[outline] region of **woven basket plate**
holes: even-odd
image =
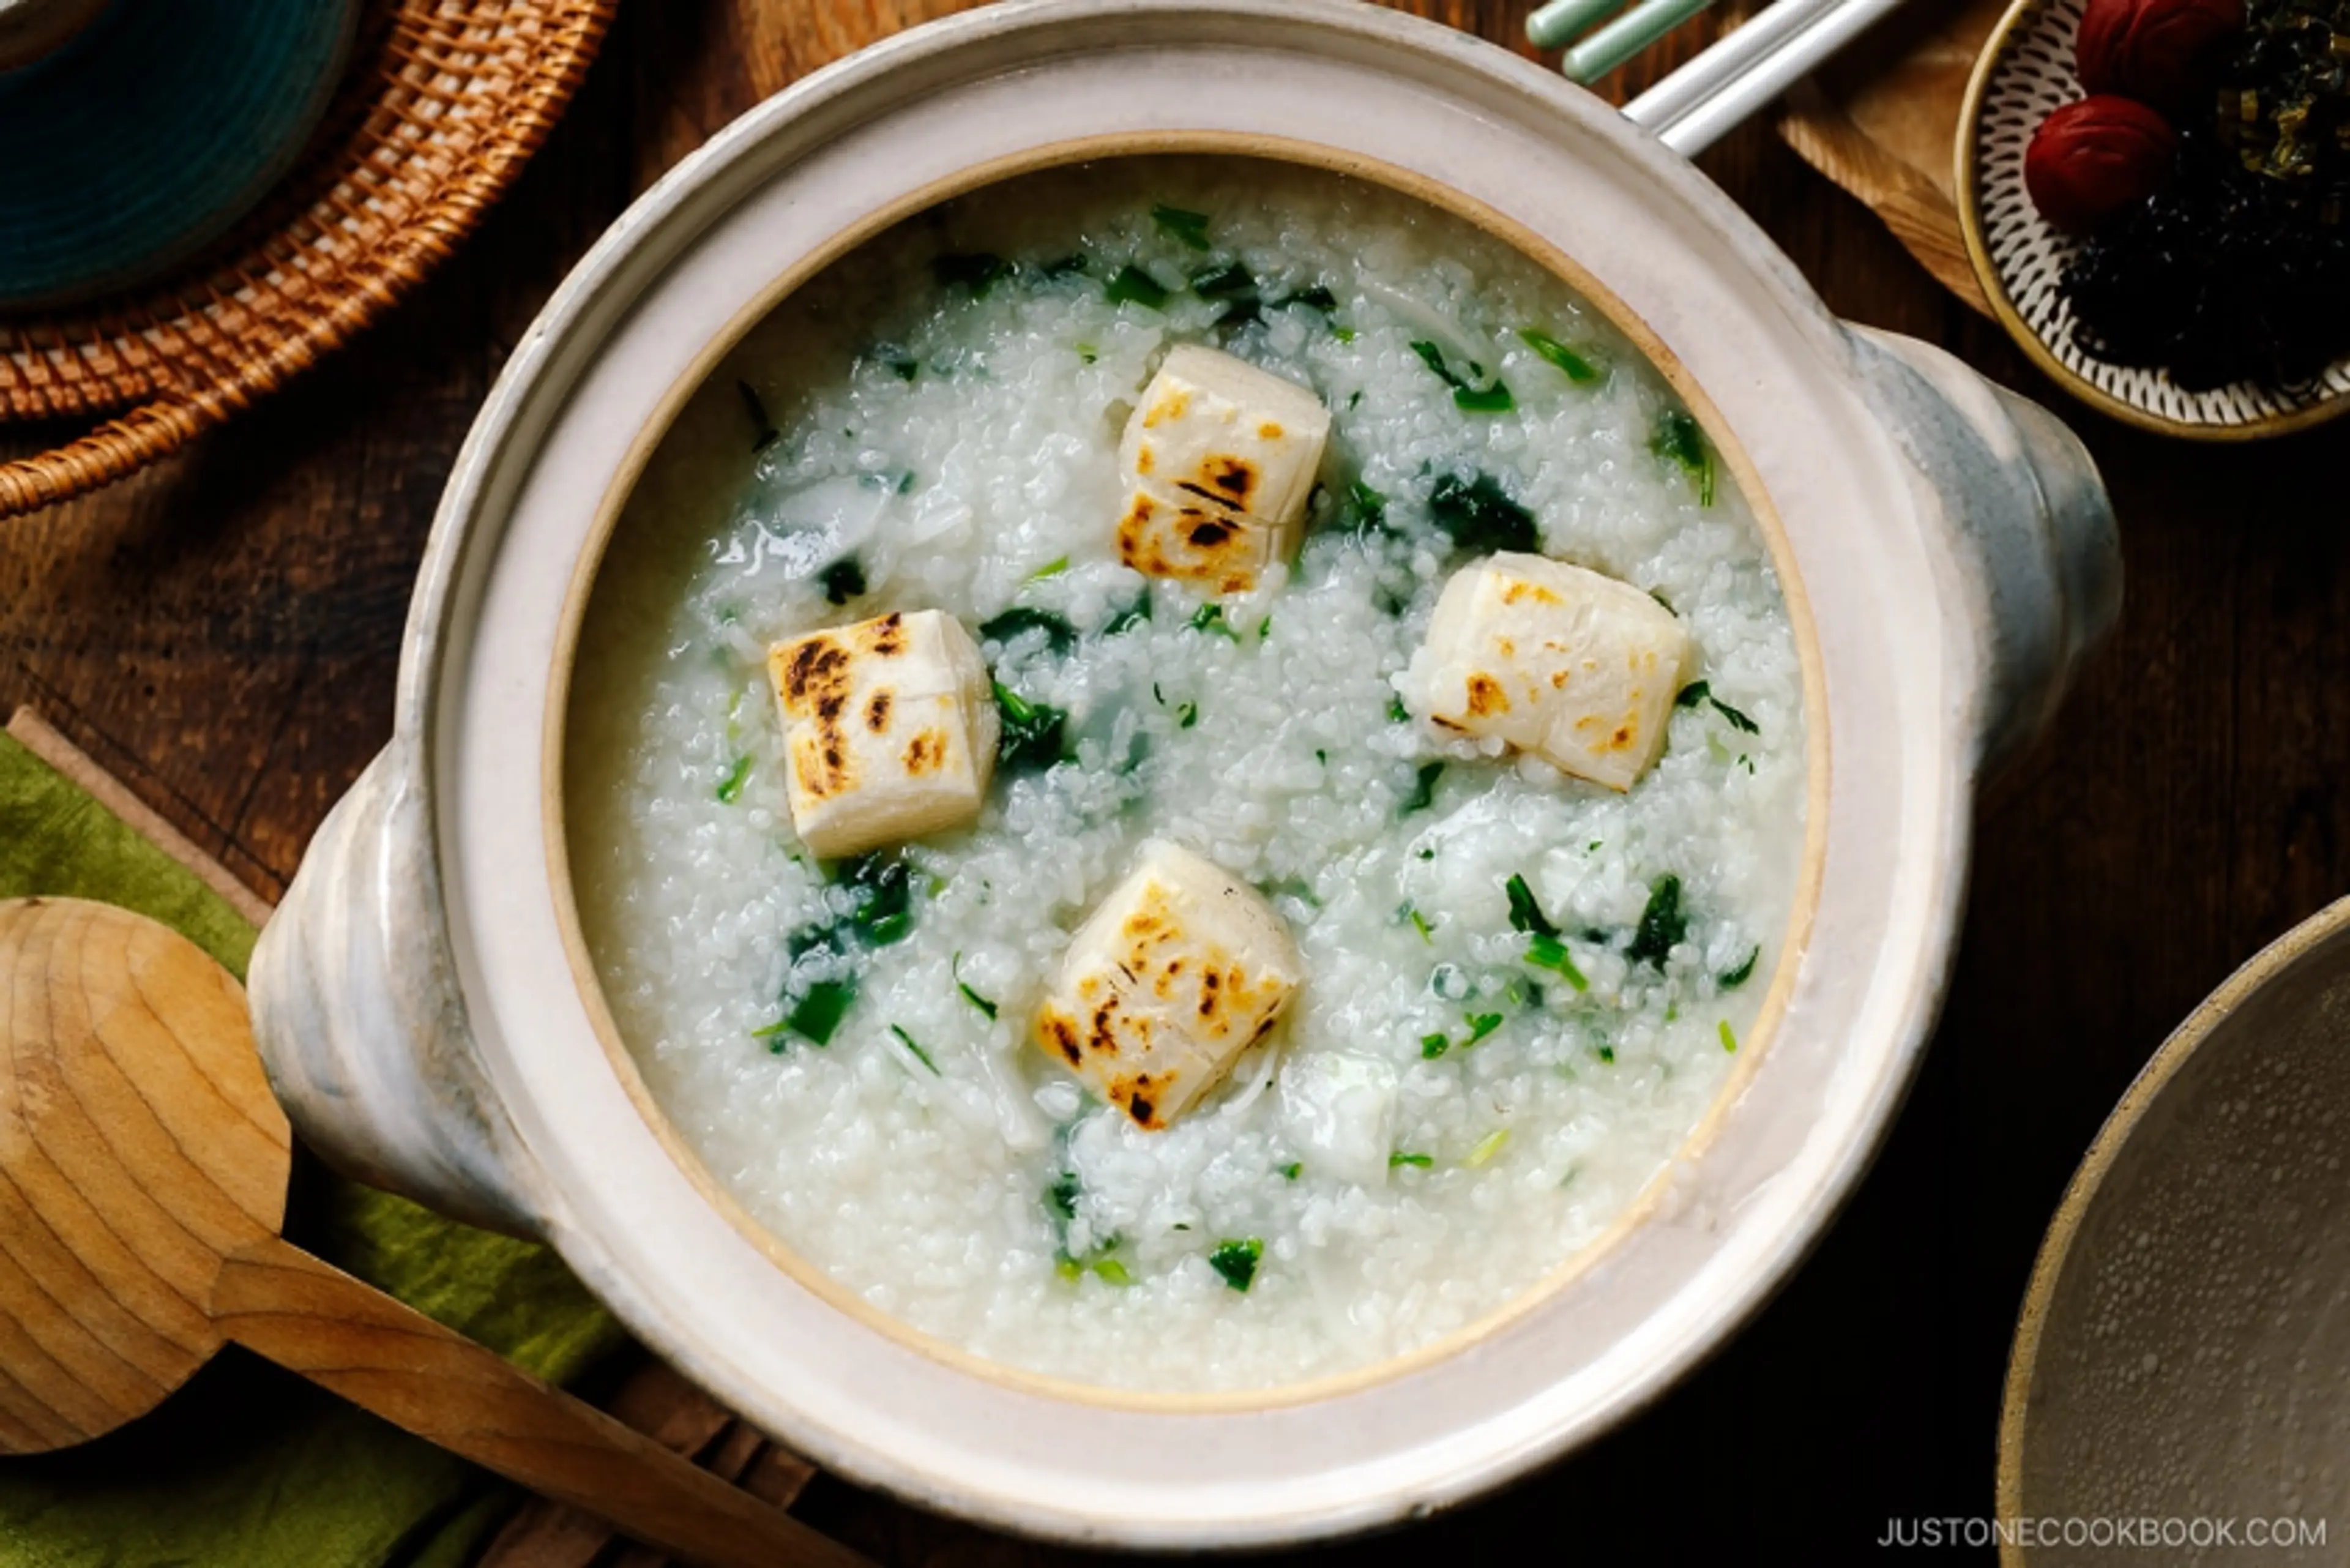
[[[2039,217],[2022,180],[2024,151],[2033,132],[2050,111],[2084,95],[2074,70],[2073,41],[2086,0],[2018,0],[1992,34],[1977,66],[1961,117],[1957,157],[1961,224],[1978,275],[1999,319],[2042,368],[2077,397],[2127,422],[2166,433],[2207,440],[2246,440],[2281,434],[2350,410],[2350,356],[2337,360],[2309,387],[2288,391],[2245,381],[2202,393],[2185,390],[2160,370],[2118,366],[2092,356],[2073,339],[2073,318],[2059,286],[2075,244]]]
[[[420,283],[520,172],[582,79],[618,0],[367,0],[345,77],[303,155],[283,182],[244,221],[177,275],[129,296],[66,310],[0,316],[0,419],[25,420],[115,418],[59,449],[0,465],[0,518],[79,494],[156,460],[269,392],[355,334]]]

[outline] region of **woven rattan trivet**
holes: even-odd
[[[92,431],[37,455],[0,465],[0,517],[13,516],[97,488],[151,462],[252,403],[353,336],[417,285],[474,224],[539,145],[583,77],[618,0],[369,0],[344,81],[299,163],[254,213],[179,274],[127,296],[64,310],[0,317],[0,420],[90,419],[122,410]]]

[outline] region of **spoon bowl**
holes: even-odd
[[[224,1343],[236,1342],[414,1433],[542,1493],[593,1512],[673,1555],[714,1568],[851,1568],[864,1560],[636,1432],[282,1239],[292,1138],[255,1050],[244,995],[236,981],[185,937],[130,911],[70,898],[0,901],[0,1454],[33,1454],[88,1441],[147,1412],[179,1387]]]

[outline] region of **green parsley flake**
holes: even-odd
[[[1209,1263],[1232,1290],[1244,1293],[1250,1289],[1263,1252],[1263,1241],[1257,1238],[1222,1241],[1209,1256]]]
[[[1466,1020],[1471,1032],[1469,1037],[1463,1044],[1464,1049],[1474,1045],[1499,1029],[1503,1022],[1503,1015],[1500,1013],[1468,1014]]]
[[[1204,251],[1210,248],[1208,231],[1211,220],[1208,214],[1190,211],[1165,204],[1153,206],[1151,217],[1161,231],[1192,249]]]
[[[893,1023],[888,1026],[891,1033],[935,1076],[942,1076],[941,1071],[932,1058],[907,1030]]]
[[[951,961],[951,972],[958,988],[964,999],[991,1021],[997,1020],[999,1013],[999,1004],[978,992],[969,984],[961,981],[959,969],[962,953],[957,950]]]
[[[1421,1046],[1423,1059],[1433,1060],[1442,1057],[1449,1050],[1451,1044],[1448,1034],[1440,1033],[1431,1033],[1422,1036]]]
[[[1759,945],[1752,947],[1742,961],[1720,976],[1717,983],[1722,991],[1737,990],[1752,977],[1759,960],[1760,950]]]
[[[753,765],[753,759],[747,754],[738,758],[715,790],[715,797],[720,803],[733,805],[740,799]]]
[[[1720,1022],[1718,1027],[1718,1034],[1726,1052],[1734,1054],[1738,1048],[1738,1043],[1731,1023],[1726,1019]]]
[[[1519,328],[1517,335],[1534,352],[1565,374],[1570,381],[1586,384],[1600,379],[1600,372],[1592,363],[1554,337],[1534,328]]]
[[[1150,275],[1133,265],[1125,265],[1106,285],[1105,296],[1111,304],[1133,303],[1153,310],[1162,309],[1169,297],[1169,290]]]
[[[1555,935],[1535,933],[1529,936],[1525,958],[1527,963],[1558,974],[1578,993],[1588,990],[1588,981],[1574,962],[1563,941]]]
[[[1236,642],[1240,639],[1238,632],[1226,621],[1222,605],[1211,601],[1201,605],[1187,624],[1191,629],[1218,634]]]
[[[1475,1146],[1465,1158],[1463,1163],[1470,1168],[1480,1168],[1491,1161],[1507,1143],[1511,1136],[1508,1128],[1499,1128],[1489,1134]]]
[[[1409,816],[1431,805],[1436,785],[1447,765],[1441,760],[1422,764],[1417,771],[1414,786],[1403,801],[1399,815]]]
[[[1555,937],[1559,930],[1546,917],[1522,874],[1513,874],[1505,883],[1505,894],[1508,901],[1510,923],[1515,931]]]
[[[1290,1162],[1276,1168],[1285,1180],[1294,1182],[1301,1177],[1303,1168],[1301,1162]]]
[[[1397,1152],[1389,1154],[1388,1168],[1408,1168],[1425,1169],[1432,1168],[1433,1158],[1426,1153],[1411,1152]]]

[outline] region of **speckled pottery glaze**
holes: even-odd
[[[2059,423],[1926,345],[1845,327],[1718,188],[1598,99],[1505,51],[1393,11],[1319,0],[1040,0],[991,7],[909,33],[816,75],[740,119],[638,202],[575,272],[515,351],[452,476],[411,616],[393,742],[328,821],[255,959],[252,997],[273,1080],[307,1139],[341,1168],[456,1214],[549,1240],[642,1338],[754,1421],[829,1468],[925,1505],[1067,1541],[1162,1548],[1287,1542],[1390,1522],[1461,1501],[1580,1444],[1655,1396],[1733,1331],[1800,1259],[1864,1168],[1912,1074],[1939,1000],[1963,888],[1973,787],[1985,763],[2035,732],[2119,607],[2118,562],[2108,503],[2083,449]],[[570,907],[558,782],[572,639],[613,515],[680,404],[719,357],[781,296],[859,241],[942,198],[1051,163],[1173,151],[1283,157],[1389,185],[1481,223],[1556,271],[1641,346],[1700,419],[1762,521],[1804,666],[1809,802],[1801,888],[1760,1021],[1706,1121],[1608,1234],[1485,1324],[1407,1356],[1329,1380],[1234,1396],[1119,1394],[1014,1372],[915,1334],[837,1287],[743,1216],[665,1125],[611,1030]]]
[[[2131,1085],[2091,1147],[2051,1226],[2028,1291],[2012,1356],[2001,1435],[1998,1499],[2002,1519],[2233,1521],[2234,1542],[2181,1540],[2167,1563],[2337,1563],[2350,1509],[2350,1086],[2340,1071],[2350,1028],[2350,900],[2342,900],[2294,929],[2245,965],[2179,1026]],[[2146,1562],[2144,1548],[2040,1536],[2002,1543],[2007,1568]],[[2332,1543],[2275,1533],[2279,1520],[2330,1526]]]

